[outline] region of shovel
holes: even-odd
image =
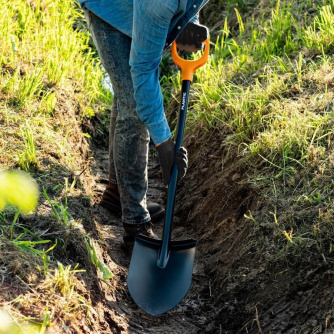
[[[165,313],[181,302],[188,292],[191,285],[192,274],[195,254],[196,240],[192,239],[177,241],[171,241],[172,221],[178,173],[178,169],[176,164],[174,164],[168,188],[167,202],[162,240],[159,240],[140,235],[136,237],[128,273],[127,283],[130,294],[137,305],[148,314],[155,316]],[[209,40],[205,41],[206,46],[202,56],[198,59],[189,61],[180,57],[177,52],[175,41],[172,46],[172,57],[174,61],[182,70],[182,81],[181,102],[179,111],[176,135],[175,152],[177,152],[182,145],[188,102],[190,84],[192,81],[195,70],[204,65],[208,59],[209,49]]]

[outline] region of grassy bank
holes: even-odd
[[[81,274],[89,270],[103,279],[113,276],[103,261],[99,243],[82,229],[83,218],[72,215],[71,198],[79,198],[84,207],[89,201],[89,177],[86,184],[79,177],[84,171],[89,176],[92,157],[90,151],[91,135],[99,136],[100,130],[96,125],[101,125],[102,137],[106,135],[105,123],[112,97],[102,84],[103,75],[98,57],[89,44],[89,35],[83,24],[83,17],[76,3],[68,0],[13,0],[9,1],[0,0],[0,169],[18,168],[28,172],[37,180],[40,188],[39,206],[35,215],[22,215],[14,208],[9,208],[0,214],[0,272],[7,287],[16,287],[16,293],[1,293],[0,304],[21,326],[27,320],[36,324],[32,332],[43,333],[53,324],[66,329],[69,322],[80,323],[78,331],[90,326],[95,315],[91,300],[81,292]],[[287,259],[291,264],[299,261],[332,263],[334,234],[333,229],[333,115],[334,78],[333,60],[334,40],[334,1],[276,1],[263,0],[257,1],[228,1],[223,12],[217,14],[217,39],[212,41],[211,54],[207,65],[196,71],[187,126],[193,132],[228,132],[220,146],[237,152],[236,164],[247,174],[245,182],[259,189],[259,200],[266,203],[265,210],[248,212],[246,218],[254,224],[254,239],[269,255],[270,260]],[[180,76],[171,69],[169,55],[164,55],[161,70],[165,101],[170,104],[180,87]],[[227,158],[221,155],[222,169]]]
[[[73,7],[73,2],[55,1],[51,4],[47,1],[18,1],[1,3],[1,46],[0,61],[1,65],[0,82],[1,116],[2,121],[1,130],[3,134],[0,144],[2,151],[0,161],[8,166],[18,166],[25,170],[32,170],[40,166],[37,143],[48,143],[49,149],[55,156],[61,157],[65,164],[70,164],[72,150],[70,146],[71,128],[59,121],[57,125],[51,124],[56,115],[69,109],[74,109],[79,118],[77,123],[99,111],[103,107],[103,103],[110,100],[110,94],[104,88],[101,83],[102,74],[99,61],[89,46],[89,35],[82,25],[83,18],[77,7]]]
[[[3,320],[0,326],[0,333],[43,333],[54,323],[66,330],[69,319],[74,322],[80,319],[88,323],[93,311],[89,298],[83,297],[80,291],[82,282],[77,276],[91,265],[101,271],[103,277],[107,279],[113,276],[97,255],[97,247],[82,227],[82,218],[72,217],[68,198],[76,196],[88,198],[77,176],[87,167],[90,154],[86,139],[90,137],[80,126],[97,113],[102,112],[110,105],[111,95],[101,84],[103,76],[99,60],[89,44],[89,35],[83,24],[83,15],[74,1],[61,0],[51,1],[38,0],[34,1],[17,0],[12,1],[0,1],[0,132],[0,170],[17,168],[32,174],[38,182],[40,189],[39,207],[36,214],[22,215],[16,207],[10,207],[0,214],[0,237],[2,285],[0,298],[1,306],[6,312],[1,314]],[[74,234],[76,247],[80,247],[83,261],[80,265],[64,253]],[[10,293],[10,286],[21,286],[23,293]],[[16,197],[25,195],[18,193]]]
[[[284,247],[288,252],[298,253],[301,257],[304,252],[332,257],[333,223],[333,182],[331,177],[333,170],[333,115],[334,77],[333,73],[334,21],[334,1],[262,1],[249,10],[245,21],[238,11],[238,5],[234,10],[238,29],[230,30],[226,19],[218,38],[212,45],[212,52],[208,65],[197,71],[196,95],[193,112],[189,116],[189,127],[208,131],[228,129],[229,134],[220,145],[238,150],[239,165],[246,166],[248,182],[261,189],[263,198],[271,209],[266,212],[257,213],[257,217],[249,216],[260,230],[269,225],[274,232],[268,244],[278,239],[278,248]],[[222,156],[222,168],[226,158]]]

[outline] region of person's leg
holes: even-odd
[[[102,199],[100,204],[109,211],[116,214],[121,213],[122,210],[120,202],[120,195],[118,189],[117,180],[113,156],[114,148],[114,139],[115,129],[117,114],[117,98],[118,97],[114,96],[112,107],[110,123],[109,144],[109,181],[107,186],[103,194]],[[151,202],[147,202],[147,209],[149,212],[151,219],[153,223],[160,221],[164,216],[165,211],[159,204]]]
[[[133,96],[133,88],[129,63],[129,58],[131,43],[131,38],[123,34],[90,12],[86,12],[86,18],[96,47],[103,65],[110,77],[115,96],[111,115],[110,144],[109,150],[110,154],[109,180],[117,184],[121,199],[122,207],[122,220],[127,223],[144,223],[150,221],[150,217],[146,205],[148,151],[149,135],[145,126],[139,119],[136,112],[136,105]]]

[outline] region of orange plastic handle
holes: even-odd
[[[193,60],[186,60],[180,57],[177,52],[177,46],[175,41],[173,42],[172,47],[172,57],[175,64],[179,66],[182,71],[182,75],[181,80],[188,80],[192,82],[194,72],[200,67],[204,65],[207,61],[209,53],[209,39],[208,39],[203,42],[206,44],[205,49],[202,55],[199,59]]]

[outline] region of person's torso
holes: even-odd
[[[132,38],[133,20],[134,0],[79,0],[79,2],[83,8],[89,10],[120,31]],[[166,46],[172,43],[172,42],[182,30],[189,21],[196,21],[196,15],[208,0],[162,0],[162,3],[166,3],[166,1],[174,1],[178,2],[178,9],[171,21],[166,42]],[[149,4],[149,0],[145,0],[147,1]]]

